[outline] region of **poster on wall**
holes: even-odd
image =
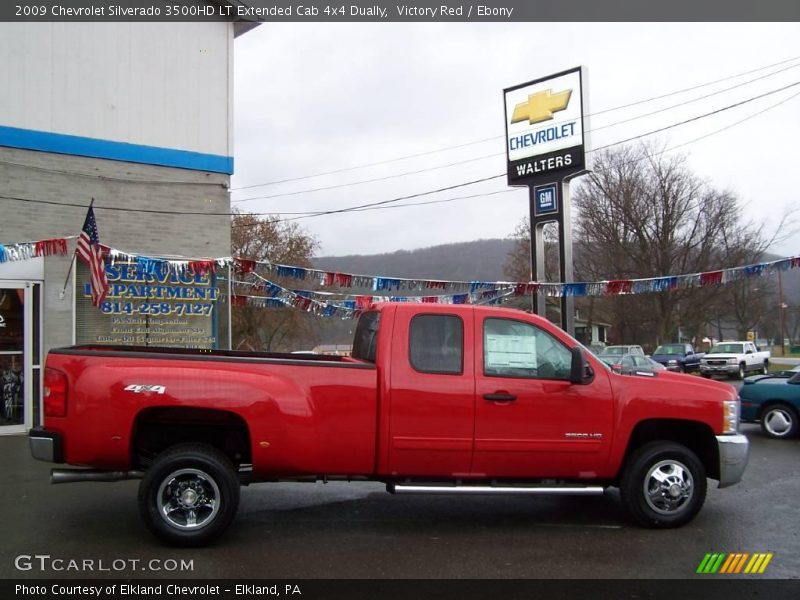
[[[211,349],[219,347],[218,320],[218,306],[220,291],[216,277],[210,273],[178,273],[168,272],[161,274],[146,273],[136,262],[120,262],[105,265],[110,290],[99,307],[92,306],[88,267],[78,260],[76,295],[76,342],[80,344],[107,344]]]

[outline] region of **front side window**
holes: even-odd
[[[571,352],[562,344],[548,333],[530,324],[508,319],[497,319],[491,318],[484,321],[484,374],[488,376],[537,378],[538,379],[569,379],[571,364]]]
[[[459,374],[463,373],[463,342],[464,338],[463,323],[459,317],[451,315],[418,315],[413,318],[410,326],[409,355],[410,363],[415,370],[422,373]]]

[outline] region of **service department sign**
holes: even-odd
[[[584,94],[585,68],[578,67],[573,69],[523,84],[504,90],[506,123],[506,148],[508,163],[508,180],[510,185],[523,185],[527,181],[545,175],[558,175],[563,178],[584,170],[586,166],[584,150],[585,142]]]

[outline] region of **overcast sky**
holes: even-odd
[[[800,24],[567,24],[557,23],[503,24],[308,24],[263,24],[235,41],[235,188],[348,168],[459,145],[463,147],[341,173],[234,191],[233,206],[252,212],[281,213],[339,209],[433,190],[505,172],[503,98],[502,89],[582,64],[589,70],[589,113],[597,112],[797,58],[793,61],[668,98],[598,115],[590,120],[590,147],[598,147],[663,127],[800,81]],[[800,85],[651,138],[672,148],[756,115],[745,122],[675,150],[686,154],[692,170],[716,187],[731,190],[740,197],[745,215],[774,229],[781,215],[797,206],[798,138],[800,134],[800,99]],[[525,188],[505,193],[429,205],[329,215],[296,221],[320,240],[320,255],[368,254],[510,235],[529,209]],[[505,178],[397,203],[446,199],[509,190]],[[711,97],[622,124],[616,123],[740,84],[771,73],[777,74]],[[316,192],[306,190],[390,176],[464,161],[470,162],[422,173]],[[772,249],[782,254],[800,254],[800,234]],[[238,202],[243,199],[293,192],[301,194]]]

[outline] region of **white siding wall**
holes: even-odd
[[[232,157],[231,112],[233,30],[231,24],[220,22],[181,23],[0,23],[0,125],[5,126]]]

